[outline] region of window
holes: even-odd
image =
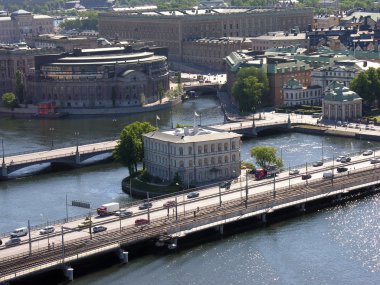
[[[208,158],[204,158],[204,165],[208,165]]]
[[[204,153],[208,153],[208,145],[204,145]]]
[[[213,143],[211,146],[211,151],[212,153],[215,152],[215,145]]]
[[[227,151],[228,149],[228,143],[224,143],[224,151]]]
[[[202,159],[199,159],[198,162],[198,166],[202,166]]]
[[[232,161],[234,162],[236,159],[236,157],[234,153],[232,156]]]
[[[228,156],[225,156],[224,161],[226,163],[228,163],[229,159],[228,161]]]
[[[235,149],[236,148],[236,144],[234,140],[232,143],[232,149]]]
[[[211,164],[214,165],[215,165],[215,157],[212,157],[211,160]]]
[[[180,163],[180,167],[184,167],[184,161],[181,160]]]
[[[198,146],[198,154],[201,154],[202,152],[202,147],[200,146]]]
[[[222,144],[220,143],[218,143],[218,152],[222,151]]]
[[[193,160],[189,160],[189,167],[193,167]]]
[[[193,154],[192,153],[192,147],[190,146],[189,145],[188,150],[189,155]]]
[[[220,155],[218,158],[218,164],[222,164],[222,157]]]
[[[183,148],[181,147],[179,147],[179,155],[183,155]]]

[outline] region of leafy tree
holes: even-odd
[[[232,92],[233,96],[239,105],[241,111],[249,111],[253,108],[257,107],[260,103],[263,96],[267,95],[269,90],[269,81],[265,72],[261,69],[253,67],[247,68],[241,68],[237,74],[237,78],[232,88]]]
[[[380,69],[369,68],[368,70],[360,72],[350,83],[350,89],[356,92],[361,97],[366,101],[371,104],[376,100],[374,99],[379,99],[380,93]]]
[[[123,129],[121,133],[120,138],[117,143],[116,147],[113,153],[113,157],[118,161],[124,164],[128,168],[130,175],[132,175],[137,172],[137,163],[142,162],[144,156],[143,143],[143,139],[142,135],[149,132],[156,130],[156,128],[147,122],[135,122],[128,125]]]
[[[258,146],[251,148],[250,152],[252,157],[254,157],[256,161],[259,166],[265,168],[270,164],[274,164],[278,166],[278,167],[282,167],[283,163],[281,159],[276,155],[277,153],[276,149],[274,147],[266,146]]]
[[[9,108],[13,108],[12,109],[17,106],[17,99],[14,93],[10,92],[9,92],[2,94],[2,100],[4,105]]]
[[[23,78],[23,74],[22,71],[18,70],[16,72],[16,84],[15,88],[16,88],[15,94],[17,98],[19,103],[23,103],[24,101],[24,84],[22,78]]]
[[[61,23],[60,22],[60,27],[67,30],[75,29],[80,31],[87,30],[97,30],[98,24],[98,18],[99,12],[91,10],[88,11],[79,13],[78,19],[72,20],[67,20]]]

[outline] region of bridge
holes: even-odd
[[[352,162],[344,165],[350,168],[348,172],[334,174],[330,180],[322,178],[323,171],[334,169],[334,161],[325,162],[324,168],[316,168],[309,172],[313,177],[307,181],[302,180],[300,175],[291,176],[288,172],[283,172],[276,178],[265,181],[254,181],[248,174],[241,180],[235,180],[230,189],[225,189],[215,185],[211,185],[205,189],[199,191],[200,195],[196,198],[186,198],[187,191],[170,196],[164,196],[149,200],[153,204],[152,208],[144,210],[138,210],[138,203],[132,203],[124,205],[133,211],[132,217],[124,218],[114,216],[104,217],[91,216],[92,225],[103,225],[107,227],[106,231],[95,234],[90,234],[90,228],[77,228],[78,223],[83,217],[56,223],[60,230],[46,237],[38,234],[38,226],[31,229],[29,238],[23,238],[21,244],[12,248],[0,247],[0,282],[6,282],[44,271],[59,268],[65,271],[69,279],[73,280],[73,262],[111,251],[119,255],[123,262],[128,262],[128,254],[125,250],[133,250],[133,244],[154,242],[158,246],[167,245],[170,249],[181,245],[181,239],[194,233],[214,229],[223,235],[225,225],[234,227],[234,223],[243,220],[265,223],[275,216],[280,214],[285,210],[296,213],[302,212],[326,204],[333,204],[364,195],[370,195],[379,191],[380,167],[369,164],[369,158],[353,157]],[[174,201],[172,208],[166,208],[161,205],[168,201]],[[135,226],[135,220],[141,220],[145,222]],[[309,171],[301,168],[301,173]]]

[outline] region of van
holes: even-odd
[[[324,180],[325,179],[329,179],[333,178],[333,174],[330,170],[329,172],[324,172],[323,175]]]
[[[10,238],[19,237],[26,236],[28,233],[28,229],[25,227],[21,227],[23,228],[18,228],[12,231],[10,235],[12,237]]]

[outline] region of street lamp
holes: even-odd
[[[114,118],[112,120],[114,127],[114,139],[116,139],[116,135],[117,125],[117,120],[118,119]]]
[[[54,139],[53,141],[54,136],[53,138],[53,133],[55,129],[52,127],[50,128],[49,129],[50,133],[51,131],[51,149],[53,149],[54,145]]]
[[[75,137],[76,135],[76,152],[78,155],[79,151],[79,147],[78,142],[79,133],[77,130],[76,132],[74,132]]]

